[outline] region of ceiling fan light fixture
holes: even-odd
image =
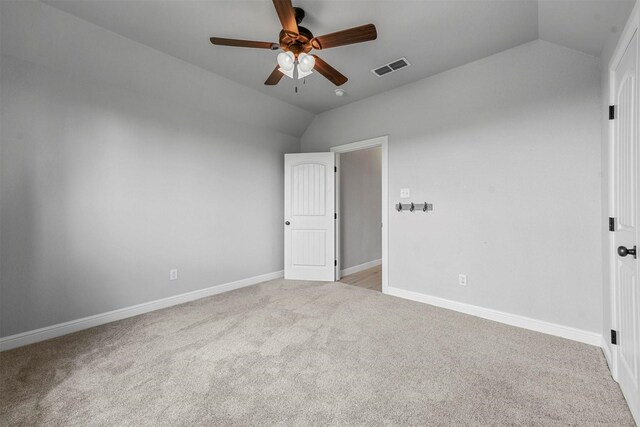
[[[292,52],[288,51],[289,52],[283,52],[279,53],[277,57],[277,61],[280,67],[280,71],[287,75],[288,75],[285,71],[293,72],[294,67],[295,63],[295,57]]]
[[[314,68],[315,64],[315,59],[313,56],[303,52],[304,53],[300,53],[298,57],[299,69],[302,73],[310,73],[313,68]]]

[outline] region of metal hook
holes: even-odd
[[[415,206],[413,202],[411,202],[410,211],[411,212],[413,212],[415,210]]]
[[[401,212],[403,209],[402,203],[401,202],[397,204],[396,209],[399,212]]]
[[[427,212],[428,205],[427,202],[424,202],[423,207],[423,212]]]

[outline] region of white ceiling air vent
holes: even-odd
[[[403,68],[405,68],[412,65],[403,57],[396,60],[375,69],[370,70],[379,77],[392,73]]]

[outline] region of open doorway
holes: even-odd
[[[339,196],[340,214],[338,218],[341,233],[340,248],[341,282],[382,292],[381,260],[382,256],[381,227],[381,147],[372,147],[340,154],[340,167],[341,171]]]
[[[337,258],[336,277],[343,283],[381,292],[386,292],[388,280],[388,271],[386,267],[388,230],[387,223],[387,137],[382,137],[331,148],[336,154],[337,173],[336,180],[336,210],[337,214],[336,233],[336,252]]]

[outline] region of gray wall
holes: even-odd
[[[283,153],[299,151],[299,135],[313,115],[126,39],[40,3],[2,1],[0,71],[1,111],[0,158],[0,336],[6,336],[103,312],[283,269]],[[168,281],[169,268],[180,268],[179,281]]]
[[[302,151],[322,151],[331,146],[389,134],[390,286],[600,333],[602,328],[600,149],[601,116],[599,62],[596,58],[543,41],[535,41],[423,80],[317,116],[302,137]],[[434,202],[434,212],[427,215],[399,215],[392,207],[403,187],[410,187],[413,200]],[[458,273],[468,274],[468,287],[457,285]]]
[[[381,189],[381,147],[367,149],[340,154],[340,185],[341,267],[343,269],[381,259],[381,202],[382,198]]]

